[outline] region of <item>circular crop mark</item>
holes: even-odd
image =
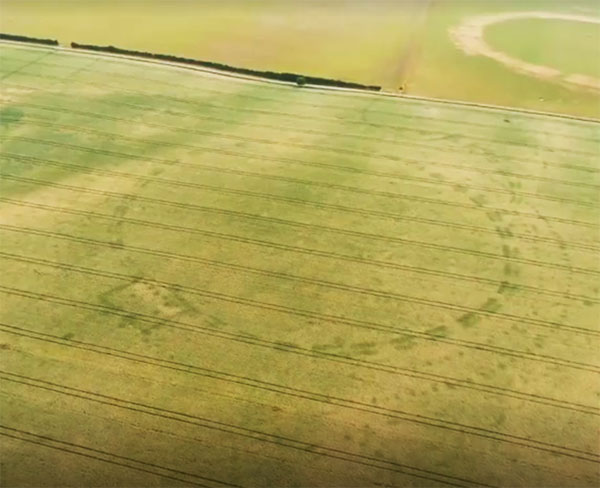
[[[596,92],[600,92],[600,79],[592,76],[581,74],[574,74],[566,75],[556,68],[530,63],[514,57],[493,48],[484,39],[484,30],[489,25],[516,19],[544,19],[563,20],[588,23],[600,24],[599,18],[589,16],[546,12],[507,12],[507,13],[470,17],[458,26],[450,30],[450,36],[459,49],[469,55],[483,55],[501,63],[514,71],[546,80],[556,81],[571,87],[582,88]]]

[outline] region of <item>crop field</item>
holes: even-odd
[[[496,486],[590,487],[599,485],[599,378],[600,123],[402,98],[250,81],[141,61],[0,43],[1,106],[0,257],[1,445],[3,487],[159,486],[312,486],[377,487]]]
[[[600,79],[600,62],[588,62],[598,57],[600,41],[600,24],[591,24],[544,19],[521,19],[509,22],[495,24],[489,27],[486,32],[490,44],[495,46],[502,51],[522,59],[541,65],[550,66],[568,74],[576,74],[580,73]],[[531,36],[529,42],[523,42],[528,32],[535,32],[536,36]],[[560,46],[566,46],[570,49],[561,49]]]
[[[286,0],[96,0],[1,0],[0,32],[55,38],[67,46],[71,41],[183,56],[261,70],[287,71],[384,86],[386,90],[401,90],[407,94],[478,102],[600,118],[600,25],[564,20],[516,19],[488,26],[485,33],[492,47],[527,61],[553,67],[564,73],[592,77],[592,89],[519,73],[485,56],[467,54],[452,41],[451,30],[479,16],[536,11],[600,18],[597,0],[368,0],[305,0],[298,2]]]

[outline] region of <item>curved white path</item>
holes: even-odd
[[[547,66],[532,64],[497,50],[487,44],[484,38],[484,31],[486,27],[492,24],[518,19],[543,19],[562,20],[587,23],[600,24],[600,18],[590,16],[547,12],[530,11],[532,12],[510,12],[472,17],[467,18],[462,24],[450,30],[450,36],[456,45],[464,52],[469,55],[483,55],[499,62],[514,71],[542,79],[556,81],[572,87],[583,88],[600,93],[600,79],[591,76],[580,74],[565,75],[559,70]]]

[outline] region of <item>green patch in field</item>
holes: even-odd
[[[573,74],[582,74],[600,78],[600,24],[588,23],[554,19],[535,19],[516,19],[498,23],[488,26],[485,32],[485,38],[492,47],[513,57],[533,64],[547,66],[557,69],[566,75]]]
[[[496,231],[500,237],[504,239],[509,238],[513,236],[513,234],[510,228],[506,227],[496,227]]]
[[[463,314],[457,321],[465,327],[472,327],[476,325],[480,322],[481,318],[477,313],[471,312],[470,312]]]
[[[24,114],[23,110],[13,106],[8,106],[0,108],[0,127],[8,126],[19,122]]]
[[[517,276],[519,275],[521,271],[519,266],[513,263],[505,263],[504,266],[503,272],[505,276]]]
[[[344,348],[346,342],[345,338],[341,336],[337,336],[331,343],[318,344],[314,344],[312,347],[313,351],[330,352],[334,351],[338,352]]]
[[[479,308],[482,310],[488,312],[494,313],[498,311],[502,306],[502,304],[495,298],[492,297],[487,299],[485,303]]]
[[[417,340],[412,336],[406,335],[402,335],[394,338],[390,341],[396,350],[402,351],[411,349],[417,345]]]
[[[359,355],[372,355],[377,354],[377,343],[371,342],[358,342],[360,343],[355,343],[350,346],[351,351]]]
[[[99,295],[99,301],[108,306],[122,309],[143,311],[145,314],[154,316],[158,318],[173,319],[192,314],[198,314],[198,309],[189,301],[176,291],[140,280],[118,286]],[[130,326],[139,329],[142,333],[148,335],[160,324],[150,324],[125,318],[121,322],[121,327]]]
[[[468,198],[478,206],[482,206],[486,204],[487,203],[487,199],[486,195],[482,194],[478,194],[474,195],[470,195]],[[458,187],[463,191],[465,191],[464,187]]]
[[[517,292],[520,288],[520,286],[514,283],[513,283],[506,281],[502,281],[502,282],[498,289],[498,294],[502,295]]]
[[[429,334],[441,337],[447,337],[449,332],[449,330],[447,326],[438,326],[427,330],[426,332]]]

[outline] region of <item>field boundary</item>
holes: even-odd
[[[330,78],[318,77],[306,74],[274,71],[259,70],[231,65],[218,62],[208,61],[184,57],[168,54],[163,54],[144,51],[131,50],[112,46],[102,46],[87,44],[82,44],[75,42],[71,42],[69,46],[73,49],[115,54],[122,54],[138,58],[166,61],[186,65],[197,66],[227,72],[243,74],[263,79],[270,79],[294,83],[300,86],[307,84],[322,86],[333,86],[371,91],[380,91],[382,86],[372,85],[365,85],[361,83],[354,82]]]
[[[490,112],[503,112],[561,119],[594,124],[600,124],[600,118],[596,118],[533,110],[529,109],[482,103],[422,96],[397,93],[383,90],[378,92],[360,89],[331,86],[307,84],[297,89],[307,89],[328,94],[351,93],[364,96],[393,98],[418,102],[466,107]],[[0,45],[5,44],[24,49],[32,50],[59,51],[75,54],[80,56],[112,58],[131,61],[144,64],[150,64],[190,71],[195,71],[227,78],[233,78],[259,84],[274,84],[289,87],[297,87],[296,83],[241,74],[211,68],[154,59],[147,59],[140,57],[128,55],[78,49],[62,46],[33,45],[23,42],[0,39]]]
[[[28,36],[16,35],[5,33],[0,33],[0,40],[4,40],[42,45],[53,46],[59,46],[59,42],[55,39],[51,39],[37,38]]]

